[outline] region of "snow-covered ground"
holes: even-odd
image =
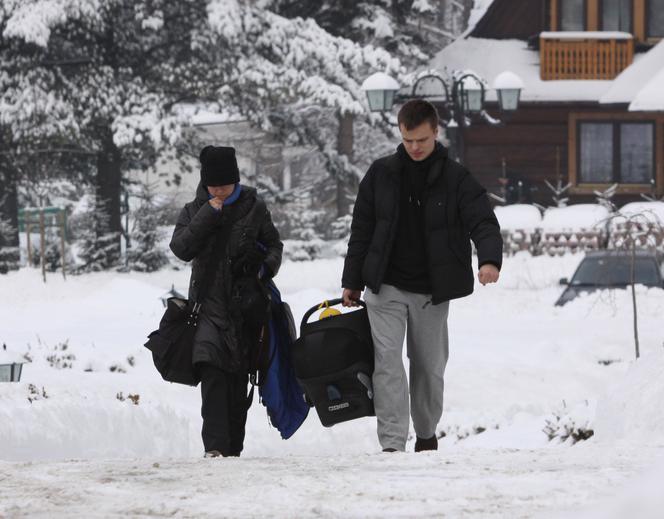
[[[380,454],[375,435],[375,419],[368,418],[323,429],[313,411],[296,436],[285,442],[269,424],[263,407],[256,401],[249,415],[245,452],[240,460],[201,459],[199,390],[162,382],[142,344],[163,313],[159,297],[173,285],[184,292],[189,272],[168,270],[153,274],[93,274],[65,279],[52,273],[44,285],[37,270],[25,269],[0,278],[0,341],[15,353],[28,353],[34,362],[25,365],[21,383],[0,385],[0,517],[104,517],[115,516],[236,517],[240,516],[321,517],[623,517],[637,505],[646,507],[639,517],[663,517],[664,503],[655,490],[664,473],[664,411],[664,384],[661,374],[664,367],[664,290],[637,288],[641,360],[635,364],[630,293],[623,291],[586,295],[560,308],[552,306],[561,290],[557,279],[571,275],[582,256],[556,258],[519,255],[506,259],[499,285],[477,286],[475,294],[452,304],[450,312],[451,355],[446,378],[445,410],[438,434],[446,433],[436,454]],[[311,305],[340,294],[341,258],[302,263],[286,262],[276,281],[298,320]],[[595,437],[575,445],[563,440],[565,429],[595,430]],[[544,428],[560,436],[549,442]],[[639,483],[633,489],[624,487],[635,477]]]

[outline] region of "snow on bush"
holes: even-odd
[[[310,261],[319,258],[324,245],[324,241],[318,238],[310,240],[284,240],[284,257],[292,261]]]
[[[593,408],[587,400],[570,408],[563,400],[562,406],[552,412],[552,413],[545,421],[545,426],[543,431],[547,436],[549,440],[572,445],[580,441],[586,440],[590,438],[595,434],[592,425]]]
[[[535,206],[527,204],[515,204],[506,206],[499,206],[493,209],[499,222],[501,229],[510,230],[524,230],[533,231],[541,226],[542,219],[540,211]]]
[[[598,402],[595,428],[598,441],[613,441],[622,440],[645,443],[650,442],[661,443],[664,429],[664,375],[664,349],[643,356],[636,361],[627,372],[611,385],[607,389]]]
[[[601,228],[604,221],[606,221],[610,214],[607,208],[598,204],[577,204],[566,207],[551,207],[546,210],[542,219],[541,226],[543,230],[553,232],[559,231],[587,230]]]

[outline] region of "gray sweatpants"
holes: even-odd
[[[431,296],[404,291],[390,285],[383,285],[377,295],[368,288],[364,295],[371,327],[375,350],[375,368],[373,376],[374,398],[379,442],[383,448],[391,448],[404,451],[409,429],[409,385],[410,389],[410,410],[416,435],[421,438],[430,438],[435,434],[437,425],[442,415],[444,384],[444,371],[449,356],[447,325],[449,301],[433,306],[431,302]],[[407,353],[410,364],[410,372],[408,381],[402,359],[402,350],[407,327]]]

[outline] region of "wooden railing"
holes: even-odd
[[[540,34],[540,63],[542,80],[608,80],[613,79],[633,62],[634,51],[634,41],[632,36],[625,33],[603,32],[549,32]]]

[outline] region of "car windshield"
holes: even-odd
[[[571,285],[623,285],[630,284],[631,280],[630,257],[588,257],[583,260],[571,281]],[[659,279],[656,262],[649,258],[637,258],[635,260],[635,283],[646,285],[659,285]]]

